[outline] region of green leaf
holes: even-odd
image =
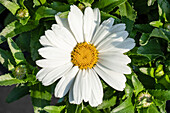
[[[156,77],[160,77],[164,75],[163,67],[162,63],[161,65],[160,63],[155,71],[155,75]]]
[[[135,24],[134,27],[134,29],[138,31],[139,32],[144,33],[148,33],[152,32],[153,28],[151,25],[147,24]]]
[[[147,44],[150,38],[149,35],[151,34],[147,33],[142,33],[142,35],[139,41],[140,41],[140,45],[144,46],[145,45]]]
[[[162,53],[160,45],[157,39],[153,39],[149,41],[146,45],[142,46],[139,47],[137,51],[138,54],[141,54],[147,57],[151,60],[153,60],[157,58],[158,57],[162,56],[164,59],[163,51]]]
[[[15,15],[17,10],[21,7],[15,3],[8,0],[0,0],[0,3],[6,7],[13,15]]]
[[[166,0],[157,0],[159,8],[159,15],[163,17],[164,19],[165,17],[165,21],[170,21],[170,12],[169,8],[170,10],[170,5],[168,1]]]
[[[16,43],[19,47],[19,49],[20,47],[22,51],[27,51],[28,53],[30,49],[29,44],[30,46],[30,36],[31,38],[30,32],[27,32],[20,34],[17,38],[15,42],[16,42]]]
[[[19,85],[21,86],[18,86],[12,89],[12,90],[8,95],[6,99],[6,102],[10,103],[15,101],[29,94],[29,87],[24,85],[25,86]]]
[[[133,95],[133,90],[134,90],[133,86],[131,82],[131,80],[127,79],[125,90],[125,95],[128,99],[128,97],[132,97]]]
[[[127,98],[125,101],[111,111],[111,113],[134,113],[134,107],[131,101],[131,98]]]
[[[153,67],[142,67],[138,69],[142,72],[142,73],[150,76],[154,78],[154,72],[155,72]]]
[[[126,30],[129,32],[131,32],[133,28],[133,25],[135,21],[137,14],[136,12],[129,3],[129,2],[126,1],[126,2],[120,5],[119,4],[119,8],[120,14],[122,18],[122,23],[123,21],[126,25]]]
[[[165,109],[166,107],[166,102],[165,101],[161,101],[157,99],[154,99],[154,102],[157,107],[158,105],[158,109],[159,108],[161,113],[167,113]]]
[[[159,28],[163,26],[163,23],[159,21],[153,21],[149,23],[151,26],[158,27]]]
[[[56,13],[57,15],[57,11],[52,9],[53,8],[44,7],[46,6],[42,6],[38,8],[35,13],[35,20],[38,25],[40,19],[50,17],[54,17],[55,15]]]
[[[89,104],[88,106],[87,106],[83,109],[81,113],[102,113],[100,111],[95,108],[90,106]]]
[[[81,2],[86,6],[92,7],[91,6],[91,4],[95,1],[93,0],[78,0]]]
[[[5,9],[5,8],[1,3],[0,6],[0,15]]]
[[[93,4],[93,7],[96,7],[100,9],[105,12],[110,12],[111,11],[116,7],[124,3],[126,0],[100,0],[96,2]]]
[[[38,49],[41,47],[39,40],[40,38],[44,33],[44,27],[43,26],[39,26],[38,28],[31,32],[30,48],[31,52],[31,57],[33,61],[37,60],[39,57]]]
[[[113,97],[107,100],[105,100],[101,103],[103,104],[101,104],[96,108],[99,109],[103,109],[108,108],[115,105],[116,104],[116,100],[117,98],[118,97],[114,96]]]
[[[1,75],[0,78],[0,86],[5,86],[17,84],[22,83],[26,83],[22,80],[16,79],[10,76],[12,75],[8,74],[4,74],[6,75]]]
[[[13,58],[9,51],[6,51],[0,48],[0,63],[6,68],[8,68],[9,64],[8,65],[9,61],[13,63],[15,63]]]
[[[43,108],[45,109],[44,110],[48,112],[49,113],[59,113],[67,106],[47,106]]]
[[[81,105],[71,104],[68,102],[66,106],[66,109],[67,113],[69,112],[70,113],[81,113],[82,109],[82,106]]]
[[[158,83],[160,83],[166,88],[169,90],[170,90],[170,86],[169,88],[170,84],[170,79],[168,75],[163,76],[160,80],[159,78]]]
[[[161,29],[156,28],[154,30],[153,28],[152,34],[151,32],[150,37],[156,37],[164,39],[168,41],[169,43],[170,39],[170,36],[169,37],[168,32],[170,34],[170,32],[169,32],[165,30],[160,28]]]
[[[156,0],[148,0],[148,6],[150,6],[154,4]]]
[[[135,66],[142,66],[147,64],[151,61],[145,56],[140,54],[137,54],[137,51],[138,47],[135,47],[135,48],[128,52],[127,54],[131,59],[131,64]]]
[[[148,113],[160,113],[157,108],[154,104],[152,104],[148,107],[147,112]]]
[[[115,19],[114,23],[120,23],[121,20],[115,16],[111,15],[108,13],[101,11],[101,19],[102,21],[107,19],[111,17]]]
[[[16,44],[11,38],[9,38],[7,39],[9,47],[11,51],[15,61],[17,65],[22,63],[26,63],[26,58],[25,60],[24,55],[20,49]]]
[[[42,84],[40,83],[38,84],[37,84],[33,86],[31,86],[30,94],[33,106],[34,106],[34,112],[37,113],[42,112],[40,113],[44,112],[43,108],[46,106],[50,105],[51,97],[52,97],[51,92],[52,94],[51,89],[51,88],[49,85],[48,87],[42,86]]]
[[[131,60],[132,65],[137,66],[142,66],[146,65],[151,61],[145,56],[141,55],[137,54],[139,55],[131,55],[130,57],[132,61]]]
[[[42,5],[46,3],[46,0],[33,0],[34,6],[33,7]]]
[[[136,12],[129,3],[130,2],[126,2],[122,4],[119,6],[120,15],[123,17],[125,17],[132,21],[135,21],[137,14]]]
[[[170,93],[170,90],[148,90],[151,95],[155,97],[154,98],[164,101],[166,100],[170,100],[170,95],[169,97]]]
[[[70,5],[69,4],[65,4],[61,2],[55,1],[54,2],[50,4],[50,7],[58,12],[64,12],[69,10],[70,9]]]
[[[12,15],[12,13],[11,13],[7,14],[7,15],[4,21],[4,26],[6,26],[16,20],[17,20],[16,16]]]
[[[78,0],[67,0],[69,4],[72,4],[76,2]]]
[[[16,21],[13,22],[8,25],[4,28],[0,34],[0,44],[4,42],[5,40],[6,42],[6,38],[12,37],[11,38],[21,33],[25,32],[30,31],[36,27],[35,23],[30,21],[31,22],[29,22],[25,25],[23,25],[16,20]]]
[[[132,79],[132,83],[134,87],[134,91],[136,96],[138,95],[138,93],[142,91],[143,89],[144,91],[144,88],[141,82],[140,82],[135,74],[133,74]]]

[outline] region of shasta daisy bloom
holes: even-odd
[[[83,101],[88,102],[92,107],[97,106],[102,103],[103,93],[103,88],[101,83],[100,78],[113,88],[119,91],[123,91],[125,87],[126,78],[123,74],[131,74],[131,69],[126,65],[131,62],[130,58],[126,55],[122,54],[132,49],[135,45],[134,39],[128,38],[128,33],[125,29],[125,24],[119,24],[113,25],[115,19],[111,18],[104,21],[100,24],[100,12],[98,8],[94,9],[87,7],[84,11],[84,15],[82,12],[76,5],[71,5],[71,10],[68,15],[68,18],[60,18],[57,14],[55,17],[57,24],[53,24],[51,30],[45,31],[45,35],[41,37],[39,41],[44,47],[38,50],[39,54],[45,59],[43,59],[36,61],[36,64],[42,68],[37,74],[36,76],[39,81],[42,81],[42,84],[46,86],[53,84],[55,81],[59,80],[55,88],[55,93],[54,93],[56,97],[63,97],[69,92],[69,103],[79,104]]]

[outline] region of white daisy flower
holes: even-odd
[[[71,9],[68,15],[68,18],[60,18],[57,14],[55,17],[57,24],[52,24],[52,30],[45,31],[45,35],[40,37],[40,43],[45,47],[38,49],[39,53],[44,59],[36,61],[36,64],[42,68],[36,75],[37,79],[42,82],[43,85],[47,86],[52,84],[59,79],[60,79],[55,88],[55,97],[63,97],[69,92],[69,103],[79,104],[83,101],[85,102],[89,102],[90,105],[94,107],[102,103],[103,93],[103,88],[101,83],[100,78],[113,88],[119,91],[123,91],[125,87],[126,78],[123,74],[131,74],[131,69],[126,65],[132,61],[128,56],[123,54],[124,53],[132,49],[135,45],[134,39],[128,38],[128,33],[125,29],[125,24],[119,24],[113,25],[115,19],[111,18],[104,21],[100,24],[100,12],[97,8],[93,10],[92,8],[88,7],[85,10],[83,15],[82,11],[76,6],[72,4]]]

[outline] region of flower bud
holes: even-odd
[[[19,9],[16,16],[20,18],[25,18],[29,17],[29,13],[27,9]]]
[[[25,76],[27,72],[27,69],[25,65],[21,65],[17,66],[13,72],[13,76],[18,79],[23,79]]]
[[[139,102],[138,106],[141,107],[149,107],[152,103],[152,99],[151,95],[147,92],[141,92],[138,97],[138,102]]]

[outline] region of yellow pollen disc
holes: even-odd
[[[71,60],[74,65],[79,67],[79,69],[85,69],[95,67],[93,66],[97,63],[98,59],[98,51],[97,51],[95,46],[93,44],[89,44],[86,42],[82,42],[84,43],[78,43],[73,50],[71,54],[71,58],[72,58]]]

